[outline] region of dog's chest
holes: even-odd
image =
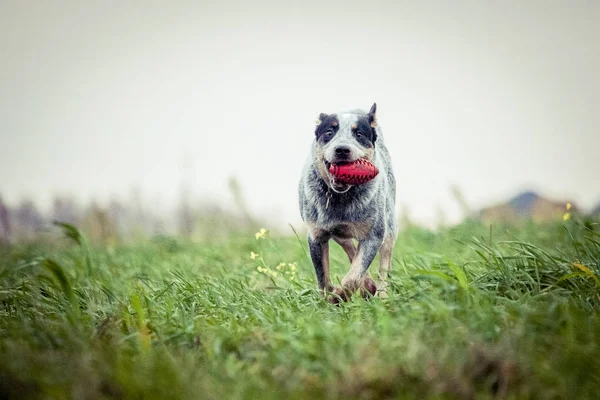
[[[363,221],[361,222],[348,223],[340,224],[335,226],[330,229],[330,234],[335,237],[347,239],[351,238],[360,240],[367,236],[367,235],[372,228],[372,223],[369,221]]]
[[[360,239],[366,236],[371,229],[376,218],[375,208],[356,207],[352,207],[330,204],[329,207],[320,210],[316,225],[321,229],[336,237],[345,238],[351,238]]]
[[[328,238],[335,237],[343,239],[354,239],[361,240],[366,237],[373,228],[372,221],[362,221],[360,222],[355,222],[351,223],[345,222],[341,223],[331,223],[327,225],[309,223],[309,227],[312,233],[315,238]]]
[[[355,224],[372,219],[377,210],[377,205],[372,202],[374,196],[357,196],[355,197],[330,195],[326,194],[320,197],[318,215],[319,223],[324,226]]]

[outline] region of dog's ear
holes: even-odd
[[[368,118],[370,126],[373,128],[375,128],[377,123],[376,118],[376,103],[374,103],[371,108],[368,114]]]
[[[316,125],[315,130],[315,134],[318,141],[319,135],[319,128],[323,122],[327,119],[328,115],[324,113],[320,113],[319,117],[318,118],[315,122]]]
[[[318,118],[315,122],[318,127],[323,121],[325,121],[328,116],[328,115],[324,113],[320,113],[319,117]]]
[[[368,114],[368,121],[371,128],[372,138],[372,143],[374,144],[377,138],[376,128],[377,124],[376,113],[376,103],[374,103],[371,108]]]

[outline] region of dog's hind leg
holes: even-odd
[[[387,296],[387,288],[388,284],[387,282],[391,268],[392,260],[392,256],[394,245],[395,247],[396,235],[392,236],[387,236],[384,241],[380,249],[380,258],[379,275],[379,279],[377,283],[377,290],[379,297],[386,298]]]
[[[309,249],[311,257],[315,270],[319,287],[324,293],[333,291],[333,285],[331,284],[329,266],[329,247],[328,238],[320,237],[319,236],[315,237],[309,233],[308,238]]]
[[[336,243],[337,243],[343,248],[347,255],[351,263],[353,263],[352,262],[356,256],[357,249],[352,239],[348,238],[341,238],[334,236],[333,238]]]

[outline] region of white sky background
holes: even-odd
[[[106,2],[3,1],[0,6],[0,194],[11,204],[29,196],[47,208],[53,195],[71,193],[80,201],[127,198],[133,186],[140,187],[145,197],[161,207],[175,205],[185,178],[197,198],[227,199],[227,176],[239,177],[249,202],[258,214],[297,224],[297,182],[314,136],[314,122],[319,113],[378,104],[378,114],[398,180],[398,204],[405,204],[417,221],[432,223],[440,206],[451,221],[459,216],[448,188],[458,183],[472,207],[480,207],[516,194],[521,189],[532,188],[556,199],[569,198],[588,209],[600,200],[600,1],[381,2],[341,3],[275,2]]]

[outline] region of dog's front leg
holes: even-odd
[[[319,288],[325,293],[333,291],[333,285],[331,284],[329,266],[329,238],[322,235],[316,235],[309,233],[308,238],[309,249],[317,277]]]
[[[364,282],[366,276],[369,268],[383,242],[383,234],[380,235],[373,231],[365,238],[358,243],[358,250],[355,258],[353,259],[350,270],[342,280],[342,288],[336,288],[334,295],[330,297],[330,302],[337,303],[338,299],[346,300],[356,291],[363,286],[374,295],[376,290],[374,283],[370,277],[368,282]]]

